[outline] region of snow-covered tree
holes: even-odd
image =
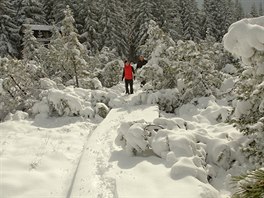
[[[63,42],[61,33],[60,33],[58,28],[53,24],[52,32],[52,36],[49,44],[48,47],[47,51],[45,55],[43,55],[45,59],[46,60],[42,61],[43,68],[45,72],[50,78],[57,77],[61,77],[61,75],[62,73],[67,75],[68,73],[65,68],[64,65],[63,55],[64,51],[63,52],[64,47],[64,43]],[[71,78],[70,76],[69,79]]]
[[[65,11],[65,17],[62,22],[61,33],[62,31],[62,37],[64,44],[63,53],[64,66],[66,70],[67,76],[72,75],[70,76],[74,77],[75,82],[75,86],[79,87],[79,79],[82,74],[83,69],[90,70],[87,66],[86,60],[87,52],[85,48],[79,41],[77,37],[78,35],[74,26],[75,21],[72,14],[71,10],[68,5]],[[65,80],[71,80],[69,79],[65,78],[67,79]]]
[[[165,3],[166,8],[165,17],[165,21],[162,27],[161,27],[164,31],[169,33],[172,39],[176,41],[177,40],[182,39],[182,33],[183,35],[182,28],[180,17],[180,12],[179,1],[177,0],[166,0]]]
[[[228,15],[227,10],[230,14],[229,10],[226,5],[226,0],[213,1],[211,0],[205,0],[204,3],[204,10],[206,19],[205,19],[206,35],[208,37],[214,38],[218,42],[222,40],[223,35],[226,33],[227,29],[227,20],[226,16],[228,16],[227,13]]]
[[[101,14],[100,18],[98,22],[98,26],[100,34],[99,38],[100,38],[101,45],[100,50],[104,46],[114,49],[116,49],[119,55],[123,57],[127,56],[128,52],[128,49],[125,32],[126,26],[124,19],[125,12],[123,14],[122,7],[119,0],[102,0],[100,5],[102,10],[100,14]]]
[[[3,73],[2,72],[1,78],[3,79],[2,86],[4,93],[0,95],[0,99],[4,104],[4,109],[1,108],[0,119],[3,119],[6,113],[13,112],[17,110],[28,111],[32,106],[35,101],[39,96],[39,79],[45,76],[44,75],[40,66],[34,63],[26,62],[22,60],[11,59],[9,60],[5,60],[1,59],[0,62],[0,69]]]
[[[118,84],[120,81],[122,75],[123,69],[123,62],[118,60],[115,60],[108,63],[107,63],[102,72],[102,76],[101,81],[103,86],[107,87],[111,87]]]
[[[181,39],[188,40],[192,40],[196,41],[199,40],[200,37],[199,32],[200,34],[199,27],[199,21],[197,4],[195,0],[179,0],[180,10],[180,16],[183,34],[183,38]]]
[[[153,9],[155,6],[155,2],[150,0],[136,0],[138,1],[133,1],[132,6],[134,10],[131,16],[132,23],[130,28],[131,32],[130,34],[131,36],[131,48],[130,50],[132,54],[139,54],[141,53],[138,48],[146,42],[149,22],[151,20],[157,21],[155,15],[154,17]]]
[[[19,24],[46,24],[46,19],[45,14],[43,9],[43,5],[41,1],[39,0],[17,0],[16,7],[17,11],[16,16],[17,17],[16,20],[18,20]]]
[[[18,55],[18,43],[20,39],[19,33],[19,29],[15,22],[14,18],[15,16],[15,11],[13,7],[13,4],[8,0],[1,0],[0,3],[0,53],[0,57],[7,56],[7,55],[14,56]]]
[[[254,1],[251,7],[250,14],[249,12],[249,17],[255,17],[259,16],[258,11],[256,7],[256,5]]]
[[[99,38],[100,40],[99,24],[98,22],[100,18],[100,10],[98,5],[98,1],[94,0],[90,1],[83,0],[82,5],[83,6],[79,6],[76,20],[79,25],[83,29],[80,29],[81,39],[83,40],[83,44],[86,46],[87,50],[91,51],[93,53],[97,53],[95,52],[100,51],[101,44]]]
[[[238,0],[235,1],[235,5],[234,8],[235,6],[234,15],[235,21],[242,20],[240,19],[244,18],[244,12],[241,2]]]
[[[27,26],[25,30],[24,31],[23,43],[21,44],[23,45],[22,54],[24,60],[29,61],[33,60],[37,62],[41,61],[40,60],[40,57],[39,50],[41,46],[41,45],[34,36],[33,33],[32,28],[31,30],[30,26]]]
[[[259,11],[258,12],[259,16],[263,16],[263,5],[262,1],[260,1],[259,6]]]
[[[246,65],[239,81],[238,81],[236,90],[238,95],[238,101],[233,116],[233,120],[237,125],[237,127],[250,139],[244,144],[242,149],[255,167],[263,167],[264,162],[263,157],[264,146],[263,142],[264,138],[264,82],[264,56],[262,44],[264,29],[262,22],[264,17],[258,17],[260,18],[244,19],[232,24],[224,38],[225,48],[231,52],[242,58],[245,65]],[[243,45],[246,41],[249,45]],[[252,39],[255,43],[251,43]]]

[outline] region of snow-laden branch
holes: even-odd
[[[250,59],[253,55],[254,55],[256,51],[264,51],[264,16],[262,16],[257,18],[243,19],[232,24],[229,28],[228,33],[224,36],[223,40],[225,49],[234,54],[242,58],[242,60],[247,64]]]

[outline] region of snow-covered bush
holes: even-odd
[[[113,86],[118,84],[120,81],[122,76],[123,68],[123,62],[120,60],[114,60],[112,61],[107,63],[101,73],[101,77],[100,80],[102,83],[102,85],[109,88]]]
[[[63,90],[53,89],[46,90],[41,93],[42,100],[34,104],[33,108],[33,113],[36,114],[46,114],[50,116],[81,116],[90,118],[94,117],[95,113],[89,101],[89,90],[81,89],[82,88],[76,89],[78,88],[75,89],[71,87],[67,87],[67,88]]]
[[[2,102],[0,114],[0,120],[2,120],[9,112],[13,113],[17,110],[26,111],[28,112],[36,100],[38,99],[40,91],[40,84],[39,80],[45,75],[42,71],[41,67],[37,63],[33,62],[26,62],[19,60],[12,59],[8,60],[2,60],[0,66],[2,82],[1,85],[3,91],[0,93],[0,98]]]
[[[142,153],[150,148],[150,143],[148,139],[148,135],[149,135],[145,130],[144,132],[144,127],[148,125],[143,121],[135,123],[131,122],[123,122],[118,130],[118,135],[115,141],[116,144],[120,146],[130,155],[134,155],[138,153]]]
[[[146,86],[150,86],[154,90],[178,88],[180,96],[180,101],[184,104],[190,102],[193,98],[212,95],[217,96],[222,83],[224,80],[224,76],[219,70],[228,63],[232,63],[232,60],[228,58],[223,58],[228,55],[223,49],[222,44],[214,44],[207,42],[196,43],[192,41],[179,41],[175,44],[168,35],[167,35],[152,21],[149,26],[148,33],[148,38],[145,44],[141,48],[144,53],[149,60],[147,64],[139,71],[139,76],[148,82]],[[220,63],[220,59],[224,59],[224,61]],[[223,63],[222,67],[218,66]]]
[[[221,123],[224,131],[218,134],[218,132],[214,131],[212,134],[210,130],[215,130],[215,127],[209,128],[200,127],[198,123],[203,124],[207,123],[214,124],[218,124],[216,120],[216,113],[212,106],[219,107],[218,113],[225,112],[226,108],[216,104],[212,104],[212,98],[202,98],[198,100],[199,103],[191,109],[187,107],[180,107],[180,117],[167,118],[163,117],[156,118],[152,123],[147,123],[143,120],[135,122],[122,122],[118,130],[118,134],[115,140],[115,143],[120,146],[130,155],[148,155],[152,153],[162,158],[171,169],[170,173],[172,178],[177,179],[190,176],[194,177],[203,183],[207,183],[216,177],[216,173],[213,169],[229,170],[235,162],[239,160],[236,154],[236,146],[234,149],[234,142],[229,134],[226,130],[228,126],[223,126],[222,120]],[[223,138],[218,139],[220,134]]]
[[[250,161],[257,167],[262,167],[264,163],[264,141],[264,137],[263,133],[264,129],[264,63],[264,49],[263,45],[264,37],[264,17],[257,17],[259,18],[244,19],[232,24],[229,28],[228,32],[224,37],[224,44],[226,49],[235,55],[242,58],[243,61],[246,66],[237,84],[238,101],[233,118],[234,121],[242,132],[249,137],[249,141],[243,145],[243,149],[246,153]],[[243,105],[238,104],[247,104],[247,108]]]
[[[103,118],[107,118],[106,117],[109,112],[109,108],[103,103],[96,103],[95,110],[96,114],[97,114]]]

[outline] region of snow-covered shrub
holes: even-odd
[[[155,94],[158,99],[157,104],[158,104],[160,109],[166,112],[174,112],[176,108],[178,108],[181,103],[180,97],[179,93],[177,89],[164,89],[157,92]]]
[[[144,128],[147,124],[143,121],[135,123],[131,122],[123,122],[119,128],[118,131],[118,135],[116,139],[115,138],[115,143],[119,146],[120,146],[130,155],[134,155],[138,153],[141,153],[149,149],[150,145],[149,141],[148,140],[148,134],[144,129]]]
[[[217,96],[222,83],[224,79],[224,77],[220,71],[219,61],[219,57],[224,57],[227,53],[223,51],[223,46],[220,44],[214,44],[207,42],[196,43],[192,41],[179,41],[175,44],[169,36],[164,33],[154,22],[150,22],[148,33],[149,36],[145,44],[141,48],[143,52],[149,60],[147,64],[142,69],[138,71],[140,77],[148,82],[145,86],[151,86],[153,90],[156,90],[178,88],[181,96],[180,101],[184,104],[189,102],[194,98],[204,96],[214,95]],[[232,63],[232,60],[226,58],[222,67],[228,63]]]
[[[120,81],[122,76],[123,68],[123,62],[119,60],[114,60],[112,61],[107,63],[101,73],[100,81],[102,82],[102,85],[109,88],[113,86],[118,84]]]
[[[257,17],[259,18],[243,19],[231,25],[228,32],[224,37],[224,44],[226,49],[237,56],[242,58],[243,61],[246,66],[237,84],[238,103],[234,112],[233,119],[237,126],[249,139],[242,148],[251,162],[257,167],[262,167],[264,163],[264,141],[264,137],[263,133],[264,129],[264,65],[264,49],[263,44],[264,36],[264,25],[263,23],[264,17]],[[247,108],[246,106],[240,104],[247,104]]]
[[[10,113],[5,117],[5,120],[9,120],[18,121],[27,119],[29,116],[29,114],[25,112],[21,111],[16,111],[14,114]]]
[[[109,108],[103,103],[96,103],[95,110],[96,114],[97,114],[103,118],[107,118],[106,117],[109,112]]]
[[[57,87],[56,82],[53,81],[48,78],[41,78],[40,81],[40,85],[41,89],[47,90],[50,89],[55,88],[56,90]]]
[[[30,111],[30,109],[39,96],[40,90],[40,84],[39,80],[45,75],[42,71],[40,66],[34,62],[26,62],[19,60],[11,59],[9,60],[1,61],[0,68],[1,66],[1,75],[2,81],[1,86],[3,90],[0,95],[0,98],[2,102],[1,108],[0,119],[2,120],[8,112],[14,113],[17,110],[26,111]]]
[[[89,101],[89,91],[79,88],[80,89],[75,89],[71,87],[67,87],[67,88],[63,90],[53,89],[46,90],[41,93],[42,100],[34,104],[33,108],[33,113],[36,114],[46,114],[52,116],[80,116],[87,117],[89,118],[94,117],[95,114],[90,102]]]
[[[118,57],[117,53],[115,49],[111,49],[108,47],[104,46],[99,53],[98,56],[99,61],[101,62],[103,67],[106,65],[104,64],[106,64],[113,61]]]
[[[79,87],[82,88],[87,89],[91,89],[93,90],[102,88],[102,84],[101,83],[98,79],[99,78],[92,78],[92,79],[88,77],[86,78],[81,78],[77,81],[79,81]],[[75,84],[74,79],[70,80],[65,83],[65,85],[70,86],[74,86]]]

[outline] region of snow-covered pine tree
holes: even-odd
[[[127,39],[127,35],[124,34],[127,27],[124,20],[124,15],[125,15],[123,11],[122,6],[119,0],[102,0],[100,5],[102,10],[100,18],[98,22],[98,26],[100,34],[99,38],[100,38],[101,43],[100,50],[104,46],[108,47],[112,49],[116,49],[116,50],[120,56],[125,57],[127,56],[128,52]]]
[[[77,37],[78,35],[74,26],[75,21],[72,14],[71,10],[68,5],[65,11],[65,17],[62,22],[61,33],[62,31],[62,38],[64,43],[63,54],[64,66],[66,70],[65,78],[66,81],[71,79],[67,79],[67,76],[71,76],[74,77],[74,81],[75,86],[79,87],[79,79],[82,74],[83,74],[83,70],[88,70],[88,72],[90,72],[86,60],[87,56],[87,52],[85,48],[79,41]]]
[[[14,17],[15,19],[15,11],[13,7],[13,4],[8,0],[1,0],[0,3],[0,25],[1,23],[0,30],[0,57],[7,56],[17,56],[18,54],[18,45],[20,38],[19,33],[19,29],[15,22]]]
[[[17,12],[17,16],[16,20],[18,21],[19,25],[24,24],[46,24],[46,18],[42,2],[39,0],[17,0],[16,5]]]
[[[252,3],[254,4],[252,4],[250,12],[248,17],[255,17],[259,16],[256,6],[255,2]]]
[[[67,5],[70,5],[70,0],[56,0],[56,2],[55,0],[52,8],[51,8],[52,10],[50,12],[50,18],[54,19],[55,24],[57,25],[61,25],[60,23],[60,21],[61,23],[65,16],[64,14],[64,10],[65,10]]]
[[[175,88],[177,85],[177,80],[175,76],[175,68],[171,64],[171,63],[167,58],[168,54],[167,49],[169,48],[173,48],[175,45],[174,41],[165,33],[162,30],[156,23],[156,22],[152,20],[149,22],[148,37],[146,43],[139,48],[149,60],[149,65],[144,66],[142,70],[139,73],[137,78],[143,78],[150,83],[155,90],[160,89]]]
[[[259,16],[263,16],[263,5],[262,1],[260,1],[259,6],[259,11],[258,12]]]
[[[183,39],[186,40],[192,40],[197,41],[201,38],[199,28],[199,23],[198,18],[199,20],[198,14],[199,14],[196,1],[194,0],[179,0],[180,10],[180,16],[182,27],[183,35]]]
[[[226,6],[225,0],[214,1],[210,0],[204,0],[204,8],[206,19],[205,19],[206,35],[208,37],[213,38],[218,42],[220,42],[222,39],[223,35],[227,32],[226,19]]]
[[[3,97],[4,107],[1,111],[6,112],[13,112],[16,110],[28,111],[36,99],[39,95],[38,89],[39,85],[39,79],[44,76],[40,76],[42,75],[41,67],[34,64],[24,62],[23,60],[9,59],[11,60],[5,61],[1,64],[0,62],[1,71],[3,71],[3,75],[0,77],[3,79],[2,86],[6,94],[1,95],[0,97]],[[5,115],[1,115],[2,118]]]
[[[235,3],[234,7],[235,7],[234,13],[234,17],[235,21],[237,21],[243,18],[244,18],[244,12],[241,2],[238,0],[236,0]]]
[[[37,62],[38,64],[40,61],[40,57],[39,50],[41,47],[41,45],[34,36],[32,31],[30,27],[31,26],[26,26],[26,29],[24,30],[23,43],[22,42],[23,47],[22,52],[22,56],[25,61],[30,61],[32,60]]]
[[[171,37],[174,41],[181,39],[183,34],[181,22],[180,17],[180,13],[179,0],[166,0],[165,3],[163,0],[163,4],[164,3],[166,12],[164,13],[165,15],[164,19],[165,21],[162,28],[164,31],[169,33]]]
[[[235,7],[234,7],[235,5],[233,1],[234,0],[225,0],[224,5],[225,5],[224,7],[224,11],[223,11],[225,14],[225,23],[222,25],[226,25],[225,26],[223,34],[225,34],[227,31],[229,27],[232,23],[236,21],[234,13]]]
[[[238,101],[246,101],[250,105],[249,109],[238,117],[234,117],[238,127],[243,133],[249,137],[250,141],[245,145],[243,149],[252,163],[257,167],[263,167],[264,161],[263,157],[264,155],[264,143],[263,145],[264,135],[263,133],[264,129],[264,72],[260,69],[263,68],[264,56],[264,52],[255,52],[255,56],[251,58],[251,66],[248,66],[246,70],[243,72],[239,82],[237,83],[238,87],[237,86]]]
[[[181,90],[183,103],[186,103],[197,97],[213,95],[216,96],[217,92],[221,85],[223,79],[221,73],[215,68],[216,64],[211,56],[212,52],[206,48],[202,48],[200,44],[197,44],[192,41],[185,41],[187,42],[178,41],[176,49],[177,49],[176,53],[178,57],[176,62],[179,72],[176,77],[183,80],[184,84],[183,88]]]
[[[232,196],[232,198],[262,198],[264,194],[264,169],[262,168],[257,170],[256,170],[240,176],[234,177],[232,183],[236,185],[237,186],[237,190]]]
[[[155,6],[155,1],[149,0],[137,0],[132,2],[132,8],[134,8],[134,11],[131,16],[131,21],[133,21],[133,24],[129,27],[131,30],[131,46],[130,53],[134,55],[142,53],[140,52],[139,51],[139,47],[145,43],[147,38],[147,34],[149,22],[151,20],[157,21],[153,13],[153,9]]]
[[[111,87],[118,84],[120,81],[122,75],[123,67],[123,61],[117,60],[117,59],[107,63],[104,68],[102,72],[102,78],[100,79],[102,83],[103,86],[107,87]]]
[[[46,20],[48,24],[52,24],[50,23],[55,22],[55,19],[52,13],[56,1],[52,0],[42,0],[43,4],[43,12],[44,10]]]
[[[97,5],[99,1],[93,0],[89,1],[83,0],[83,5],[79,7],[77,17],[80,25],[80,22],[83,27],[81,31],[80,29],[80,36],[83,42],[81,43],[86,46],[87,50],[94,54],[98,51],[100,51],[101,45],[100,38],[99,25],[99,21],[101,13],[100,7]]]
[[[53,22],[52,35],[48,48],[47,52],[45,56],[46,57],[44,61],[42,63],[43,68],[45,72],[49,78],[59,78],[63,76],[64,75],[68,75],[68,73],[65,67],[64,66],[64,61],[63,56],[64,50],[64,44],[63,42],[61,33],[59,31],[58,27],[55,26]],[[70,75],[67,79],[71,79]]]
[[[262,23],[263,17],[248,19],[243,19],[235,23],[230,27],[229,32],[225,35],[224,40],[225,48],[229,51],[241,57],[245,66],[241,76],[237,83],[236,92],[238,96],[235,110],[233,116],[233,120],[242,133],[248,137],[248,141],[244,144],[242,149],[245,153],[249,160],[256,168],[263,167],[264,163],[264,132],[263,134],[264,128],[264,53],[262,49],[256,46],[262,46],[261,35],[262,37],[264,31]],[[245,42],[251,43],[249,45],[240,45]],[[255,44],[247,41],[255,39]],[[247,31],[239,32],[244,27]]]

